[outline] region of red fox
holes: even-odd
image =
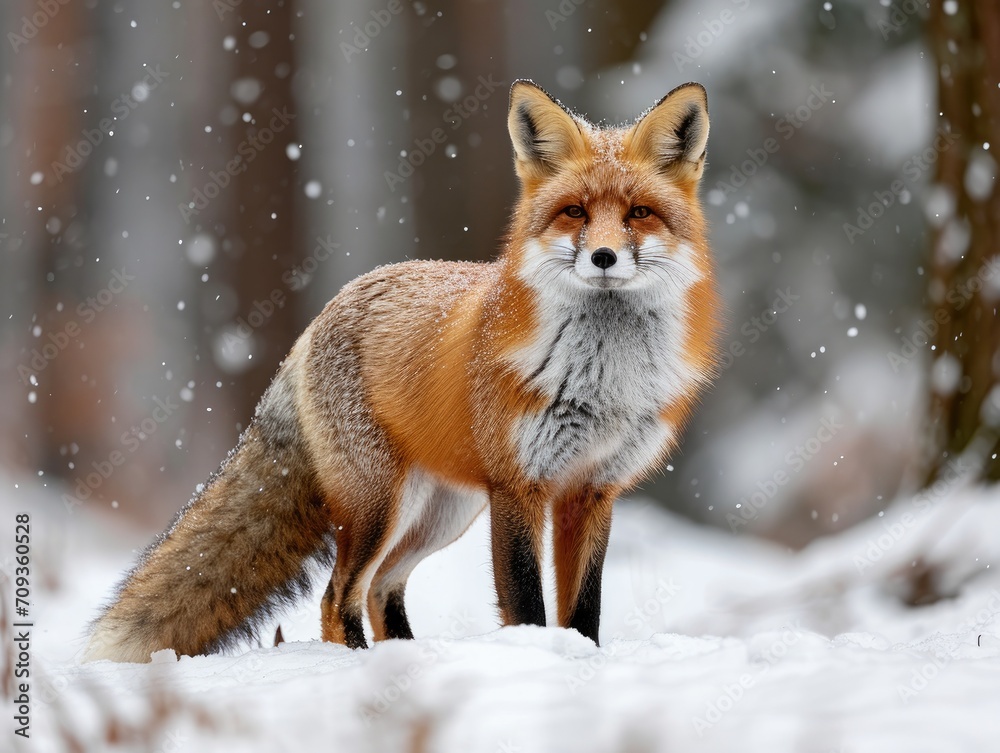
[[[676,88],[630,126],[600,128],[573,114],[529,80],[518,80],[511,88],[508,122],[520,192],[502,252],[492,263],[413,261],[381,267],[347,284],[301,335],[282,364],[234,451],[125,578],[113,602],[94,624],[86,658],[144,662],[159,648],[192,655],[220,650],[254,633],[264,617],[307,589],[306,564],[335,550],[335,563],[322,603],[322,639],[356,648],[367,647],[363,610],[366,605],[374,639],[413,638],[403,601],[408,575],[423,558],[458,538],[488,506],[498,610],[504,624],[546,624],[539,560],[546,517],[552,516],[558,622],[598,642],[602,571],[615,499],[665,461],[698,397],[715,372],[718,302],[698,187],[704,167],[709,126],[705,89],[693,82]]]

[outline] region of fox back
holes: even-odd
[[[417,562],[456,539],[488,505],[490,511],[493,563],[499,611],[504,624],[546,624],[539,563],[545,520],[553,519],[558,622],[598,641],[602,569],[614,500],[664,462],[714,368],[718,306],[706,230],[697,194],[709,131],[705,92],[697,83],[676,88],[631,126],[599,128],[572,114],[531,82],[519,81],[512,86],[508,123],[521,190],[501,255],[492,263],[411,262],[379,268],[344,287],[295,343],[234,454],[132,571],[93,632],[91,657],[144,660],[159,647],[197,654],[224,646],[231,637],[245,635],[283,599],[299,593],[304,563],[325,553],[324,543],[331,534],[337,543],[334,569],[323,599],[322,638],[356,647],[367,645],[362,606],[366,601],[374,639],[413,637],[403,604],[406,581]],[[282,561],[242,571],[234,564],[262,552]],[[197,549],[198,583],[183,573]]]

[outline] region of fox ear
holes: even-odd
[[[675,180],[694,183],[699,180],[704,169],[709,128],[706,90],[698,83],[688,83],[676,88],[669,93],[639,120],[626,135],[624,149],[626,158],[641,162],[651,162]]]
[[[511,88],[508,121],[508,128],[515,152],[515,169],[521,180],[542,178],[555,172],[562,165],[582,157],[587,146],[579,125],[570,113],[542,89],[532,82],[524,79],[515,81]]]

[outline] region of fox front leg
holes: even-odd
[[[519,493],[511,489],[499,488],[492,491],[490,497],[491,532],[494,575],[500,612],[504,625],[529,624],[544,626],[546,622],[541,580],[540,562],[545,515],[544,501],[535,489]]]
[[[555,501],[553,515],[553,547],[557,588],[558,618],[560,626],[573,628],[599,645],[602,572],[610,532],[613,503],[617,495],[612,489],[585,487],[577,490],[571,490]]]

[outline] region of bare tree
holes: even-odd
[[[404,167],[399,177],[410,180],[420,255],[426,258],[487,259],[494,257],[514,188],[506,137],[506,106],[510,81],[504,79],[504,8],[502,3],[444,1],[429,6],[425,11],[408,13],[407,68],[409,74],[410,140],[405,146],[413,172]]]
[[[937,61],[940,123],[935,149],[938,153],[937,174],[929,213],[932,221],[929,296],[934,323],[927,319],[927,329],[934,330],[928,441],[923,480],[928,484],[946,475],[951,460],[969,449],[982,466],[978,473],[983,480],[1000,481],[998,426],[1000,422],[1000,324],[996,316],[1000,295],[1000,192],[995,191],[996,160],[991,156],[1000,143],[1000,17],[1000,6],[990,0],[963,0],[957,3],[932,3],[928,34]]]
[[[228,137],[235,150],[227,159],[239,158],[243,163],[233,176],[232,200],[225,204],[213,230],[220,236],[226,265],[224,273],[237,298],[236,332],[205,345],[225,353],[220,363],[232,371],[228,376],[237,392],[235,423],[245,425],[259,399],[302,326],[295,297],[291,296],[284,277],[301,259],[303,252],[297,209],[300,190],[295,161],[289,158],[285,147],[298,142],[298,110],[292,88],[296,62],[295,36],[293,32],[294,3],[289,0],[272,4],[241,3],[227,19],[229,31],[235,39],[236,69],[228,92],[239,114]],[[233,346],[233,337],[253,342],[246,352]]]
[[[24,207],[4,229],[5,290],[22,323],[15,336],[20,349],[11,366],[10,383],[20,383],[20,399],[3,410],[13,425],[22,424],[9,455],[30,468],[59,473],[67,467],[66,448],[74,444],[94,449],[95,456],[108,451],[97,405],[111,396],[108,364],[97,361],[90,370],[83,370],[89,379],[81,380],[79,336],[82,330],[74,312],[100,275],[84,264],[89,208],[80,189],[84,174],[77,169],[85,158],[78,147],[86,126],[95,125],[83,114],[93,102],[94,57],[83,42],[93,14],[77,5],[61,9],[39,27],[30,19],[37,7],[24,1],[17,10],[24,12],[24,27],[17,27],[11,47],[4,50],[22,72],[9,95],[13,133],[25,146],[13,168],[20,184],[16,191],[27,197]],[[87,141],[85,151],[94,147]]]

